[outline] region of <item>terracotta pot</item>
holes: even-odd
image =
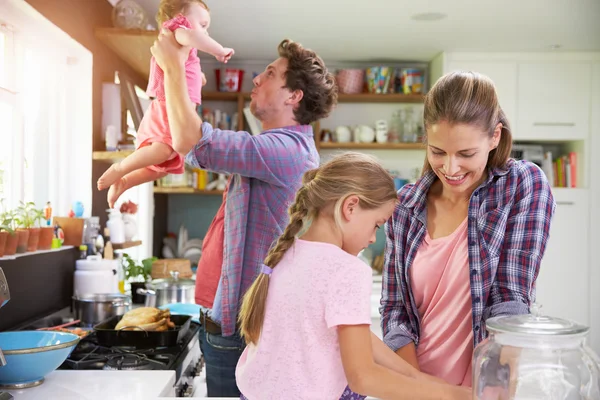
[[[37,248],[39,250],[47,250],[51,248],[52,240],[54,236],[54,228],[50,226],[46,227],[41,227],[40,229],[39,240]]]
[[[39,226],[34,228],[29,228],[29,235],[27,248],[27,252],[32,252],[37,250],[38,248],[39,239],[40,235],[40,230]]]
[[[29,230],[27,229],[26,229],[21,228],[17,229],[17,248],[16,252],[19,253],[25,253],[27,250],[29,235]]]
[[[9,233],[6,239],[6,242],[4,251],[4,255],[6,256],[10,255],[14,255],[16,252],[18,240],[18,236],[16,232],[11,233],[13,234]]]
[[[8,232],[6,231],[0,231],[0,257],[3,257],[5,252],[5,247],[8,234]]]

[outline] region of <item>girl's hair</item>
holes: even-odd
[[[158,12],[156,18],[158,25],[158,30],[162,27],[163,23],[175,17],[181,13],[185,13],[189,5],[194,3],[199,4],[204,7],[208,11],[210,11],[208,7],[204,1],[200,0],[161,0],[159,6]]]
[[[297,192],[294,202],[289,209],[290,222],[269,252],[264,262],[268,267],[274,268],[294,243],[296,237],[309,222],[318,216],[325,207],[333,205],[336,224],[341,227],[341,208],[344,201],[351,195],[357,195],[362,209],[376,209],[389,202],[397,200],[397,194],[392,176],[372,157],[362,153],[348,152],[336,156],[318,168],[308,171],[304,174],[301,188]],[[269,275],[261,273],[244,296],[239,317],[241,332],[247,343],[257,344],[264,320],[269,281]]]
[[[457,71],[449,73],[440,78],[426,95],[424,105],[424,121],[425,133],[433,125],[443,121],[453,124],[465,124],[478,126],[492,138],[497,123],[502,123],[502,131],[498,147],[489,153],[487,164],[488,168],[504,167],[510,157],[512,146],[512,135],[508,119],[499,104],[494,84],[487,76],[474,72]],[[423,175],[432,170],[426,155],[423,170]],[[425,143],[428,136],[425,135]]]

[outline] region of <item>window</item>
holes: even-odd
[[[41,209],[47,201],[51,201],[56,215],[66,215],[73,201],[82,201],[86,209],[86,217],[90,215],[92,194],[91,190],[92,136],[92,56],[90,52],[48,21],[25,2],[18,0],[3,1],[3,11],[0,17],[0,122],[0,198],[5,198],[5,205],[10,208],[17,206],[20,201],[32,201]]]

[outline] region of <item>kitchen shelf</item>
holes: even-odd
[[[137,72],[142,77],[147,79],[149,74],[151,54],[150,49],[158,35],[158,31],[152,30],[109,28],[95,28],[95,36],[106,45]]]
[[[404,94],[400,93],[388,94],[361,93],[355,94],[340,94],[338,96],[338,102],[343,103],[422,103],[424,99],[424,96],[420,94]]]
[[[345,143],[329,142],[320,142],[320,149],[360,149],[364,150],[371,149],[396,150],[425,150],[424,144],[420,143],[359,143],[349,142]]]
[[[122,151],[94,151],[92,158],[93,160],[102,161],[114,161],[123,159],[133,153],[133,150],[124,150]]]
[[[113,250],[121,250],[139,246],[142,244],[142,240],[137,240],[139,241],[135,241],[120,243],[112,243]]]
[[[191,187],[160,187],[154,186],[154,193],[161,194],[185,194],[208,195],[222,195],[224,191],[220,190],[203,190],[195,189]]]

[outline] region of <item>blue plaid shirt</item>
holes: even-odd
[[[222,272],[210,317],[221,325],[223,337],[236,333],[236,323],[242,296],[255,279],[272,243],[283,232],[289,220],[287,211],[301,185],[302,176],[308,170],[318,167],[319,159],[310,125],[296,125],[269,130],[255,136],[243,131],[238,132],[216,129],[204,121],[202,125],[202,137],[186,157],[186,162],[193,166],[212,171],[232,174],[229,184],[226,199],[224,223],[224,246]]]
[[[526,161],[517,161],[510,159],[505,168],[490,169],[486,180],[473,193],[470,199],[468,211],[468,249],[472,311],[472,325],[475,346],[487,336],[485,322],[489,317],[529,313],[529,305],[535,300],[535,284],[549,235],[550,224],[556,207],[550,187],[544,174],[538,166]],[[384,342],[395,351],[412,341],[418,346],[420,331],[420,319],[411,289],[409,270],[425,236],[427,224],[426,203],[428,190],[437,177],[430,171],[414,184],[406,185],[398,192],[399,200],[392,217],[386,224],[387,235],[383,277],[383,288],[380,309]]]

